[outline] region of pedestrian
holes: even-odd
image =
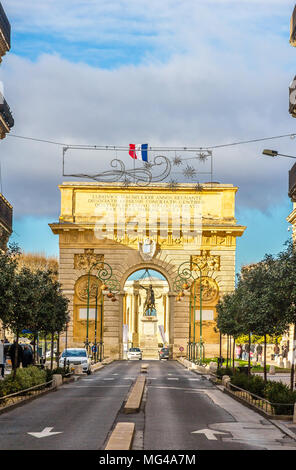
[[[17,346],[17,343],[15,339],[13,343],[10,347],[9,349],[9,353],[11,360],[13,370],[14,369],[20,367],[20,363],[22,362],[23,350],[19,343]],[[17,363],[15,363],[15,359],[16,349],[17,348]]]
[[[250,348],[248,343],[245,343],[244,346],[244,360],[247,361],[249,356]]]
[[[282,349],[282,355],[283,359],[287,359],[288,355],[288,349],[287,345],[284,345]]]
[[[280,349],[278,345],[279,344],[275,344],[274,349],[274,358],[277,359],[280,353]]]
[[[22,366],[25,368],[32,364],[33,362],[33,355],[31,349],[28,345],[25,345],[24,347],[22,359]]]
[[[6,361],[4,347],[4,340],[1,340],[0,345],[0,363],[1,373],[1,377],[4,378],[5,370],[5,365]]]
[[[262,353],[263,349],[261,344],[258,344],[256,348],[256,358],[257,362],[261,361],[262,359]]]
[[[237,359],[241,359],[242,349],[241,345],[239,343],[236,348],[236,357]]]

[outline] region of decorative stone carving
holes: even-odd
[[[202,280],[202,301],[210,303],[215,302],[215,301],[218,297],[219,293],[219,288],[215,280],[211,278],[207,277],[203,277]],[[200,285],[200,279],[196,279],[196,288],[195,292],[198,300],[199,297]]]
[[[101,264],[98,264],[97,267],[102,267],[103,265],[104,259],[104,255],[100,254],[94,254],[94,249],[85,249],[83,254],[75,254],[74,257],[74,268],[77,269],[87,271],[95,264],[101,262]]]
[[[76,294],[80,301],[84,302],[85,303],[87,302],[88,294],[87,290],[88,288],[88,276],[84,276],[79,279],[78,280],[75,285],[75,290]],[[92,276],[90,278],[90,285],[89,294],[90,302],[93,302],[95,300],[97,291],[97,286],[100,286],[100,282],[96,277]],[[100,290],[99,289],[98,295],[100,294]]]
[[[153,240],[149,238],[145,238],[142,244],[142,242],[138,242],[139,252],[141,256],[144,261],[148,261],[152,259],[155,253],[156,249],[156,242]]]
[[[211,271],[211,272],[220,270],[220,256],[218,255],[211,255],[209,250],[202,250],[200,255],[192,255],[191,258],[191,267],[192,271],[198,271],[198,268],[194,265],[198,265],[201,270],[207,272]]]

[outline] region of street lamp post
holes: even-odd
[[[109,291],[107,297],[111,299],[111,301],[117,301],[115,294],[119,292],[120,288],[120,284],[113,274],[111,266],[105,262],[98,262],[93,264],[90,268],[88,272],[87,295],[87,315],[86,334],[86,338],[85,345],[89,354],[89,314],[90,292],[90,280],[91,272],[99,265],[96,275],[97,281],[101,281],[101,304],[100,315],[101,319],[100,330],[100,352],[99,354],[101,363],[103,356],[103,312],[103,293],[107,288]],[[97,359],[97,311],[98,301],[97,303],[98,295],[98,283],[96,289],[96,295],[95,318],[95,339],[94,343]]]
[[[190,292],[189,324],[189,334],[188,353],[189,359],[195,361],[196,359],[196,328],[195,324],[196,300],[196,281],[199,277],[195,277],[193,273],[195,273],[198,269],[200,282],[199,289],[200,317],[200,327],[199,350],[199,363],[202,364],[202,347],[203,349],[202,333],[202,269],[197,263],[193,262],[184,262],[179,266],[178,270],[178,274],[175,280],[174,285],[174,290],[179,293],[176,300],[180,301],[184,294],[183,290],[188,290],[192,285],[193,295],[193,345],[191,342],[191,311],[192,307],[191,296]],[[191,284],[190,286],[189,281]]]

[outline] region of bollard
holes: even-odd
[[[218,364],[215,362],[210,362],[209,367],[209,369],[210,371],[215,373],[217,370]]]
[[[230,377],[228,375],[224,375],[223,377],[222,375],[222,385],[227,388],[227,383],[231,381]]]
[[[53,381],[52,386],[56,388],[63,384],[63,382],[62,375],[60,374],[53,374]]]
[[[293,424],[296,424],[296,403],[294,403],[294,409],[293,420]]]
[[[269,372],[270,375],[275,375],[275,366],[274,365],[270,365]]]

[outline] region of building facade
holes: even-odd
[[[11,27],[7,17],[1,3],[0,4],[0,64],[2,61],[2,57],[10,50],[11,44]],[[4,97],[3,86],[2,89],[2,93],[0,89],[0,139],[5,138],[6,134],[10,132],[10,130],[14,125],[14,120],[10,109]]]

